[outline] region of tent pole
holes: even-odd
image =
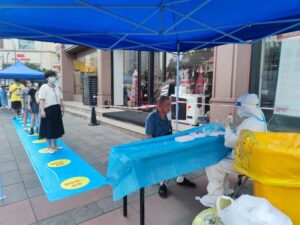
[[[177,43],[177,47],[176,62],[176,132],[178,132],[178,120],[179,114],[178,116],[179,112],[179,102],[178,104],[179,98],[179,82],[180,84],[179,77],[179,58],[180,54],[179,49],[179,43]]]

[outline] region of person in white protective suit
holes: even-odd
[[[247,129],[252,131],[263,132],[267,131],[267,126],[266,121],[264,115],[262,111],[258,105],[258,99],[257,95],[253,94],[246,94],[241,96],[237,101],[236,105],[238,109],[236,114],[243,119],[242,123],[237,127],[235,132],[230,126],[226,126],[225,133],[225,145],[226,147],[234,149],[234,148],[241,130]],[[205,169],[208,179],[208,184],[207,188],[208,194],[202,197],[200,201],[203,205],[207,207],[211,207],[215,204],[218,197],[224,195],[229,195],[233,193],[233,190],[229,188],[229,183],[228,174],[239,174],[235,170],[232,165],[233,160],[234,150],[227,156],[227,157],[216,164]]]

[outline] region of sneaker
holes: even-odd
[[[32,128],[31,127],[29,135],[34,135],[34,129]]]
[[[200,203],[204,206],[210,208],[215,206],[218,198],[218,196],[215,196],[207,194],[208,195],[203,196],[200,200]]]
[[[168,196],[168,192],[167,188],[165,184],[161,184],[163,185],[160,185],[158,192],[159,196],[162,198],[167,198]]]
[[[52,148],[48,148],[48,152],[51,154],[52,154],[56,151]]]
[[[188,187],[192,187],[192,188],[196,187],[196,184],[190,181],[186,178],[184,178],[183,182],[177,182],[178,185],[180,185]]]
[[[55,146],[53,147],[52,148],[52,149],[57,150],[62,150],[64,148],[60,146]]]

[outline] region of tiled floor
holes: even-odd
[[[89,225],[139,225],[139,205],[138,201],[139,197],[138,193],[129,196],[128,218],[122,216],[122,206],[121,201],[116,202],[112,202],[111,191],[110,187],[105,187],[52,203],[48,202],[40,183],[10,120],[8,111],[0,111],[0,174],[6,199],[0,202],[0,225],[74,225],[78,224]],[[186,225],[190,224],[195,215],[203,209],[200,203],[195,201],[195,196],[205,194],[207,180],[203,172],[198,172],[189,175],[197,184],[197,188],[193,189],[185,188],[175,185],[173,181],[169,182],[170,196],[168,199],[160,199],[157,194],[157,185],[146,189],[146,224],[151,225]],[[88,126],[88,121],[78,118],[70,116],[65,116],[64,119],[66,134],[63,139],[64,142],[101,173],[105,175],[110,147],[116,145],[136,140],[136,138],[111,127],[102,125],[94,127]]]

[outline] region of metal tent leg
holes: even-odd
[[[123,197],[123,216],[126,217],[127,217],[127,196]]]
[[[176,121],[176,132],[178,132],[178,125],[179,109],[179,102],[178,104],[179,98],[179,87],[180,83],[179,76],[179,55],[180,57],[179,49],[176,55],[176,115],[175,113]],[[178,45],[178,50],[179,48],[179,43]]]
[[[140,225],[145,225],[145,190],[146,189],[142,188],[140,190]]]

